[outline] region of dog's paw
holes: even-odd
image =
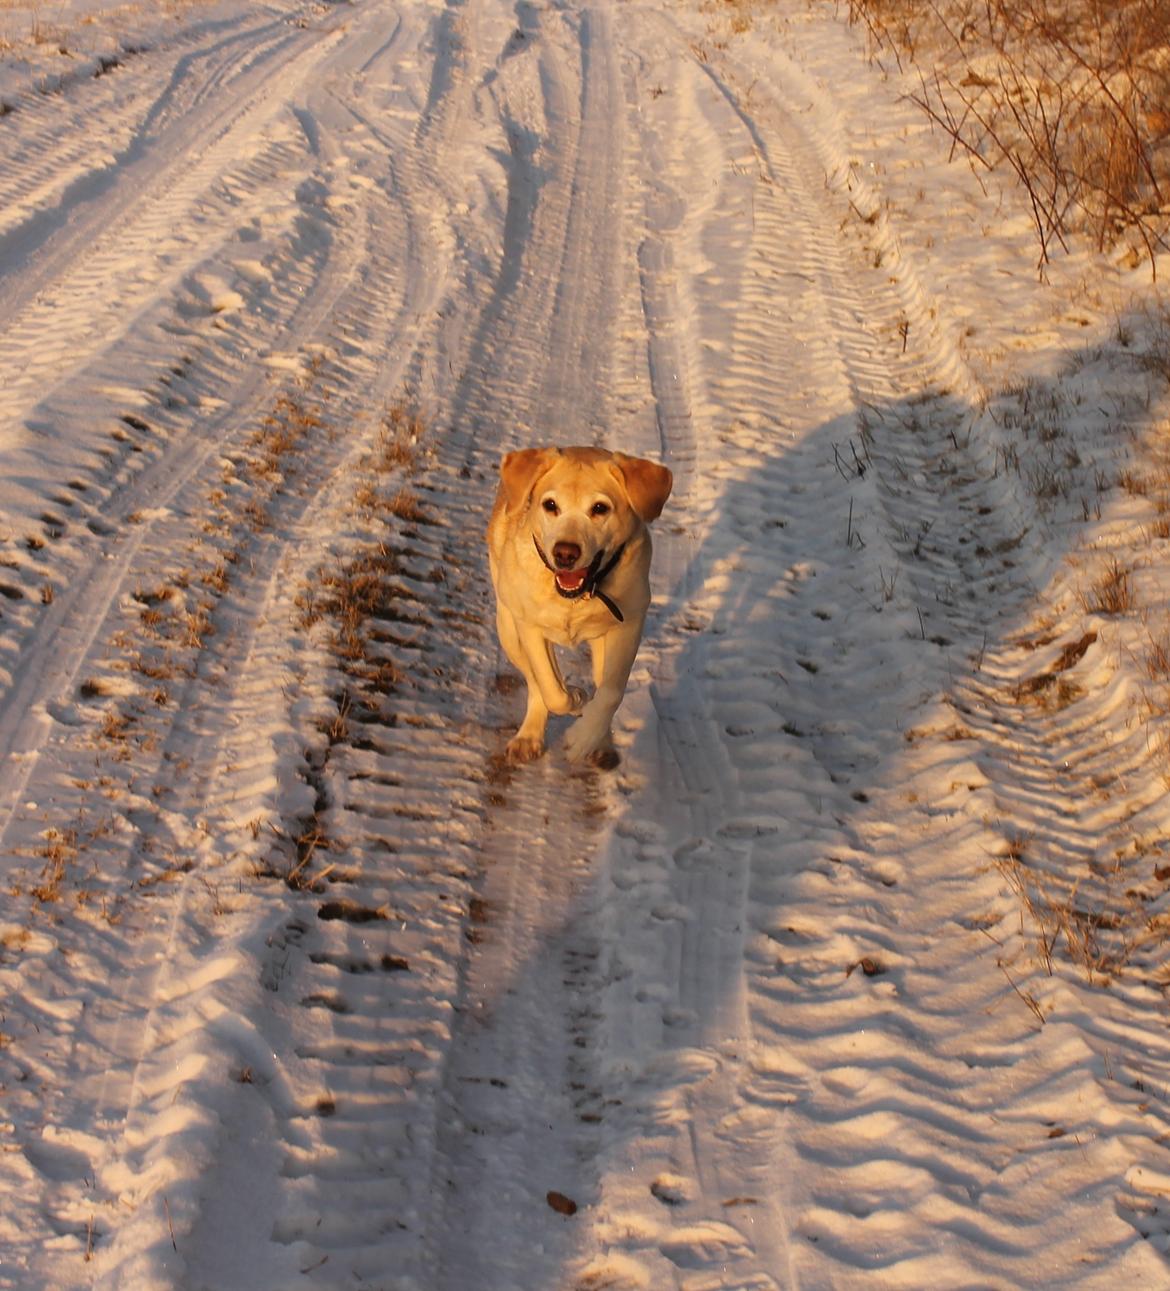
[[[598,730],[596,722],[590,720],[588,716],[583,716],[565,734],[565,746],[567,755],[571,761],[580,762],[606,770],[617,766],[620,758],[612,743],[612,737],[608,728]]]
[[[586,756],[585,760],[587,764],[603,771],[609,771],[614,769],[620,764],[621,758],[615,747],[610,743],[609,745],[596,750]]]
[[[540,758],[545,751],[544,741],[540,738],[524,737],[518,734],[507,744],[505,756],[508,763],[512,765],[520,765],[534,761]]]

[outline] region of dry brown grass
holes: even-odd
[[[1164,767],[1170,767],[1170,625],[1164,624],[1159,633],[1147,628],[1149,644],[1137,660],[1149,684],[1142,687],[1142,714],[1147,730],[1148,747],[1153,758]],[[1170,770],[1165,770],[1162,777],[1170,783]]]
[[[388,506],[389,513],[402,520],[412,524],[432,522],[430,516],[422,507],[418,496],[411,490],[404,488],[396,492],[389,501]]]
[[[371,618],[402,618],[392,605],[405,596],[400,580],[403,570],[399,554],[381,541],[369,544],[334,570],[319,570],[313,582],[295,597],[302,627],[309,628],[326,617],[334,623],[336,649],[341,658],[351,663],[364,661],[384,683],[393,685],[398,679],[397,670],[385,660],[372,657],[365,628]],[[423,507],[418,496],[403,480],[418,471],[427,433],[423,418],[404,402],[397,402],[385,412],[377,444],[365,466],[371,473],[355,485],[354,504],[358,510],[380,513],[408,524],[434,524],[434,519]]]
[[[211,619],[212,603],[204,602],[198,604],[191,610],[185,612],[180,616],[181,626],[181,639],[183,644],[195,650],[201,650],[209,636],[214,635],[215,629]]]
[[[417,467],[419,455],[426,431],[425,424],[417,412],[410,410],[404,403],[397,403],[388,409],[384,416],[374,468],[383,473],[398,469],[412,473]]]
[[[1132,577],[1132,569],[1120,563],[1115,557],[1111,557],[1103,568],[1092,586],[1079,592],[1078,599],[1085,612],[1114,616],[1128,613],[1136,608],[1136,597]]]
[[[1148,644],[1140,660],[1145,675],[1151,681],[1161,683],[1170,682],[1170,624],[1163,624],[1161,630],[1156,632],[1147,626]]]
[[[68,867],[78,854],[78,842],[76,830],[70,829],[63,831],[52,828],[45,833],[45,842],[38,852],[45,860],[40,883],[32,889],[32,894],[41,904],[56,903],[60,898],[62,885]]]
[[[334,746],[354,739],[353,726],[383,719],[385,698],[403,683],[404,675],[388,652],[397,645],[392,626],[402,622],[420,623],[411,584],[421,577],[407,563],[418,554],[400,541],[409,525],[433,523],[407,482],[419,470],[426,435],[423,420],[400,402],[386,411],[375,446],[363,462],[361,474],[354,484],[353,508],[363,514],[363,527],[378,537],[336,556],[334,564],[317,568],[294,598],[300,627],[308,631],[320,624],[330,635],[330,647],[344,679],[334,694],[335,711],[317,722],[329,745],[323,755],[328,759]],[[266,865],[257,872],[278,877],[294,890],[318,892],[337,868],[333,862],[318,870],[319,855],[330,850],[321,803],[327,799],[321,767],[314,765],[307,770],[307,779],[319,789],[319,803],[312,816],[302,820],[287,835],[270,826],[283,841],[283,852],[296,851],[280,866]]]
[[[426,426],[421,416],[404,402],[398,402],[388,408],[383,416],[376,445],[363,464],[366,475],[356,485],[353,498],[354,508],[364,513],[390,515],[411,523],[429,523],[430,519],[422,509],[416,494],[405,486],[404,479],[417,473],[426,450]]]
[[[239,557],[237,553],[233,551],[216,561],[215,565],[200,576],[200,582],[217,596],[222,596],[227,590],[230,584],[231,576],[230,567],[238,562]]]
[[[171,680],[176,674],[176,668],[169,658],[160,656],[156,653],[149,656],[141,652],[131,654],[128,663],[131,670],[153,681]]]
[[[1043,671],[1022,680],[1015,686],[1015,697],[1017,701],[1033,700],[1046,710],[1059,711],[1082,697],[1084,690],[1064,674],[1077,665],[1098,638],[1098,633],[1090,631],[1065,646],[1055,662]]]
[[[111,709],[104,714],[98,729],[98,738],[103,742],[117,745],[121,745],[126,742],[131,724],[131,720],[128,715],[116,709]]]
[[[337,571],[324,573],[321,578],[321,591],[312,608],[316,616],[326,615],[333,621],[335,648],[340,657],[352,664],[366,659],[369,652],[366,630],[367,622],[374,617],[390,617],[390,603],[401,594],[394,580],[399,568],[397,558],[387,548],[379,547],[350,560]]]
[[[1031,840],[1021,838],[1009,841],[1004,853],[994,863],[1012,888],[1036,931],[1038,956],[1048,975],[1053,975],[1053,953],[1062,945],[1070,960],[1082,970],[1090,983],[1107,984],[1131,957],[1135,934],[1121,914],[1086,909],[1079,897],[1078,882],[1062,883],[1029,864],[1027,853]],[[1106,933],[1117,934],[1110,945],[1105,944]]]
[[[165,583],[148,590],[140,588],[133,593],[133,598],[141,604],[149,609],[155,608],[159,605],[172,599],[174,595],[174,589]]]
[[[283,477],[286,460],[309,432],[321,428],[324,423],[320,408],[310,403],[302,391],[280,394],[271,413],[265,417],[260,429],[255,432],[248,441],[252,454],[247,464],[252,473],[270,482],[279,482]]]
[[[1074,228],[1089,231],[1102,249],[1126,237],[1151,260],[1167,243],[1170,174],[1170,6],[1161,0],[890,0],[849,0],[850,19],[865,26],[876,51],[918,63],[919,89],[911,98],[950,136],[955,151],[965,153],[976,167],[1011,169],[1028,196],[1039,246],[1041,267]]]
[[[330,849],[330,843],[318,818],[314,815],[305,825],[295,840],[297,859],[295,863],[284,877],[285,884],[294,890],[320,890],[319,886],[335,867],[331,865],[320,871],[314,872],[310,868],[316,853]]]
[[[377,510],[381,503],[381,494],[375,482],[371,481],[365,481],[358,486],[354,494],[353,504],[359,510],[365,512],[372,512]]]

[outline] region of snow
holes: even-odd
[[[0,943],[0,1288],[432,1288],[1161,1287],[1170,1283],[1169,1043],[1165,1029],[1167,605],[1166,332],[1150,275],[1078,244],[1040,279],[1023,195],[970,174],[830,6],[587,5],[222,0],[150,6],[62,2],[0,9],[0,633],[0,812],[5,899]],[[529,768],[501,763],[522,699],[497,646],[483,537],[502,452],[538,443],[600,443],[667,462],[676,490],[655,528],[654,605],[615,734],[624,762],[610,776],[569,767],[558,744]]]

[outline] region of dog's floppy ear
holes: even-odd
[[[631,505],[644,522],[651,522],[659,516],[671,492],[673,481],[672,473],[668,468],[645,459],[630,457],[617,451],[613,457],[624,482]]]
[[[549,465],[556,455],[557,450],[549,448],[529,448],[507,453],[501,463],[501,480],[508,509],[512,511],[522,505],[535,479]]]

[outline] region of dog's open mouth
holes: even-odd
[[[589,572],[588,567],[575,570],[556,570],[555,575],[556,584],[561,596],[574,597],[581,595],[586,589]]]
[[[550,562],[534,533],[533,539],[537,553],[545,566],[554,574],[554,581],[558,594],[565,599],[577,599],[586,595],[598,597],[619,623],[625,621],[620,607],[600,586],[609,573],[616,567],[626,548],[626,543],[622,543],[606,563],[604,550],[596,552],[589,566],[574,570],[559,569]]]

